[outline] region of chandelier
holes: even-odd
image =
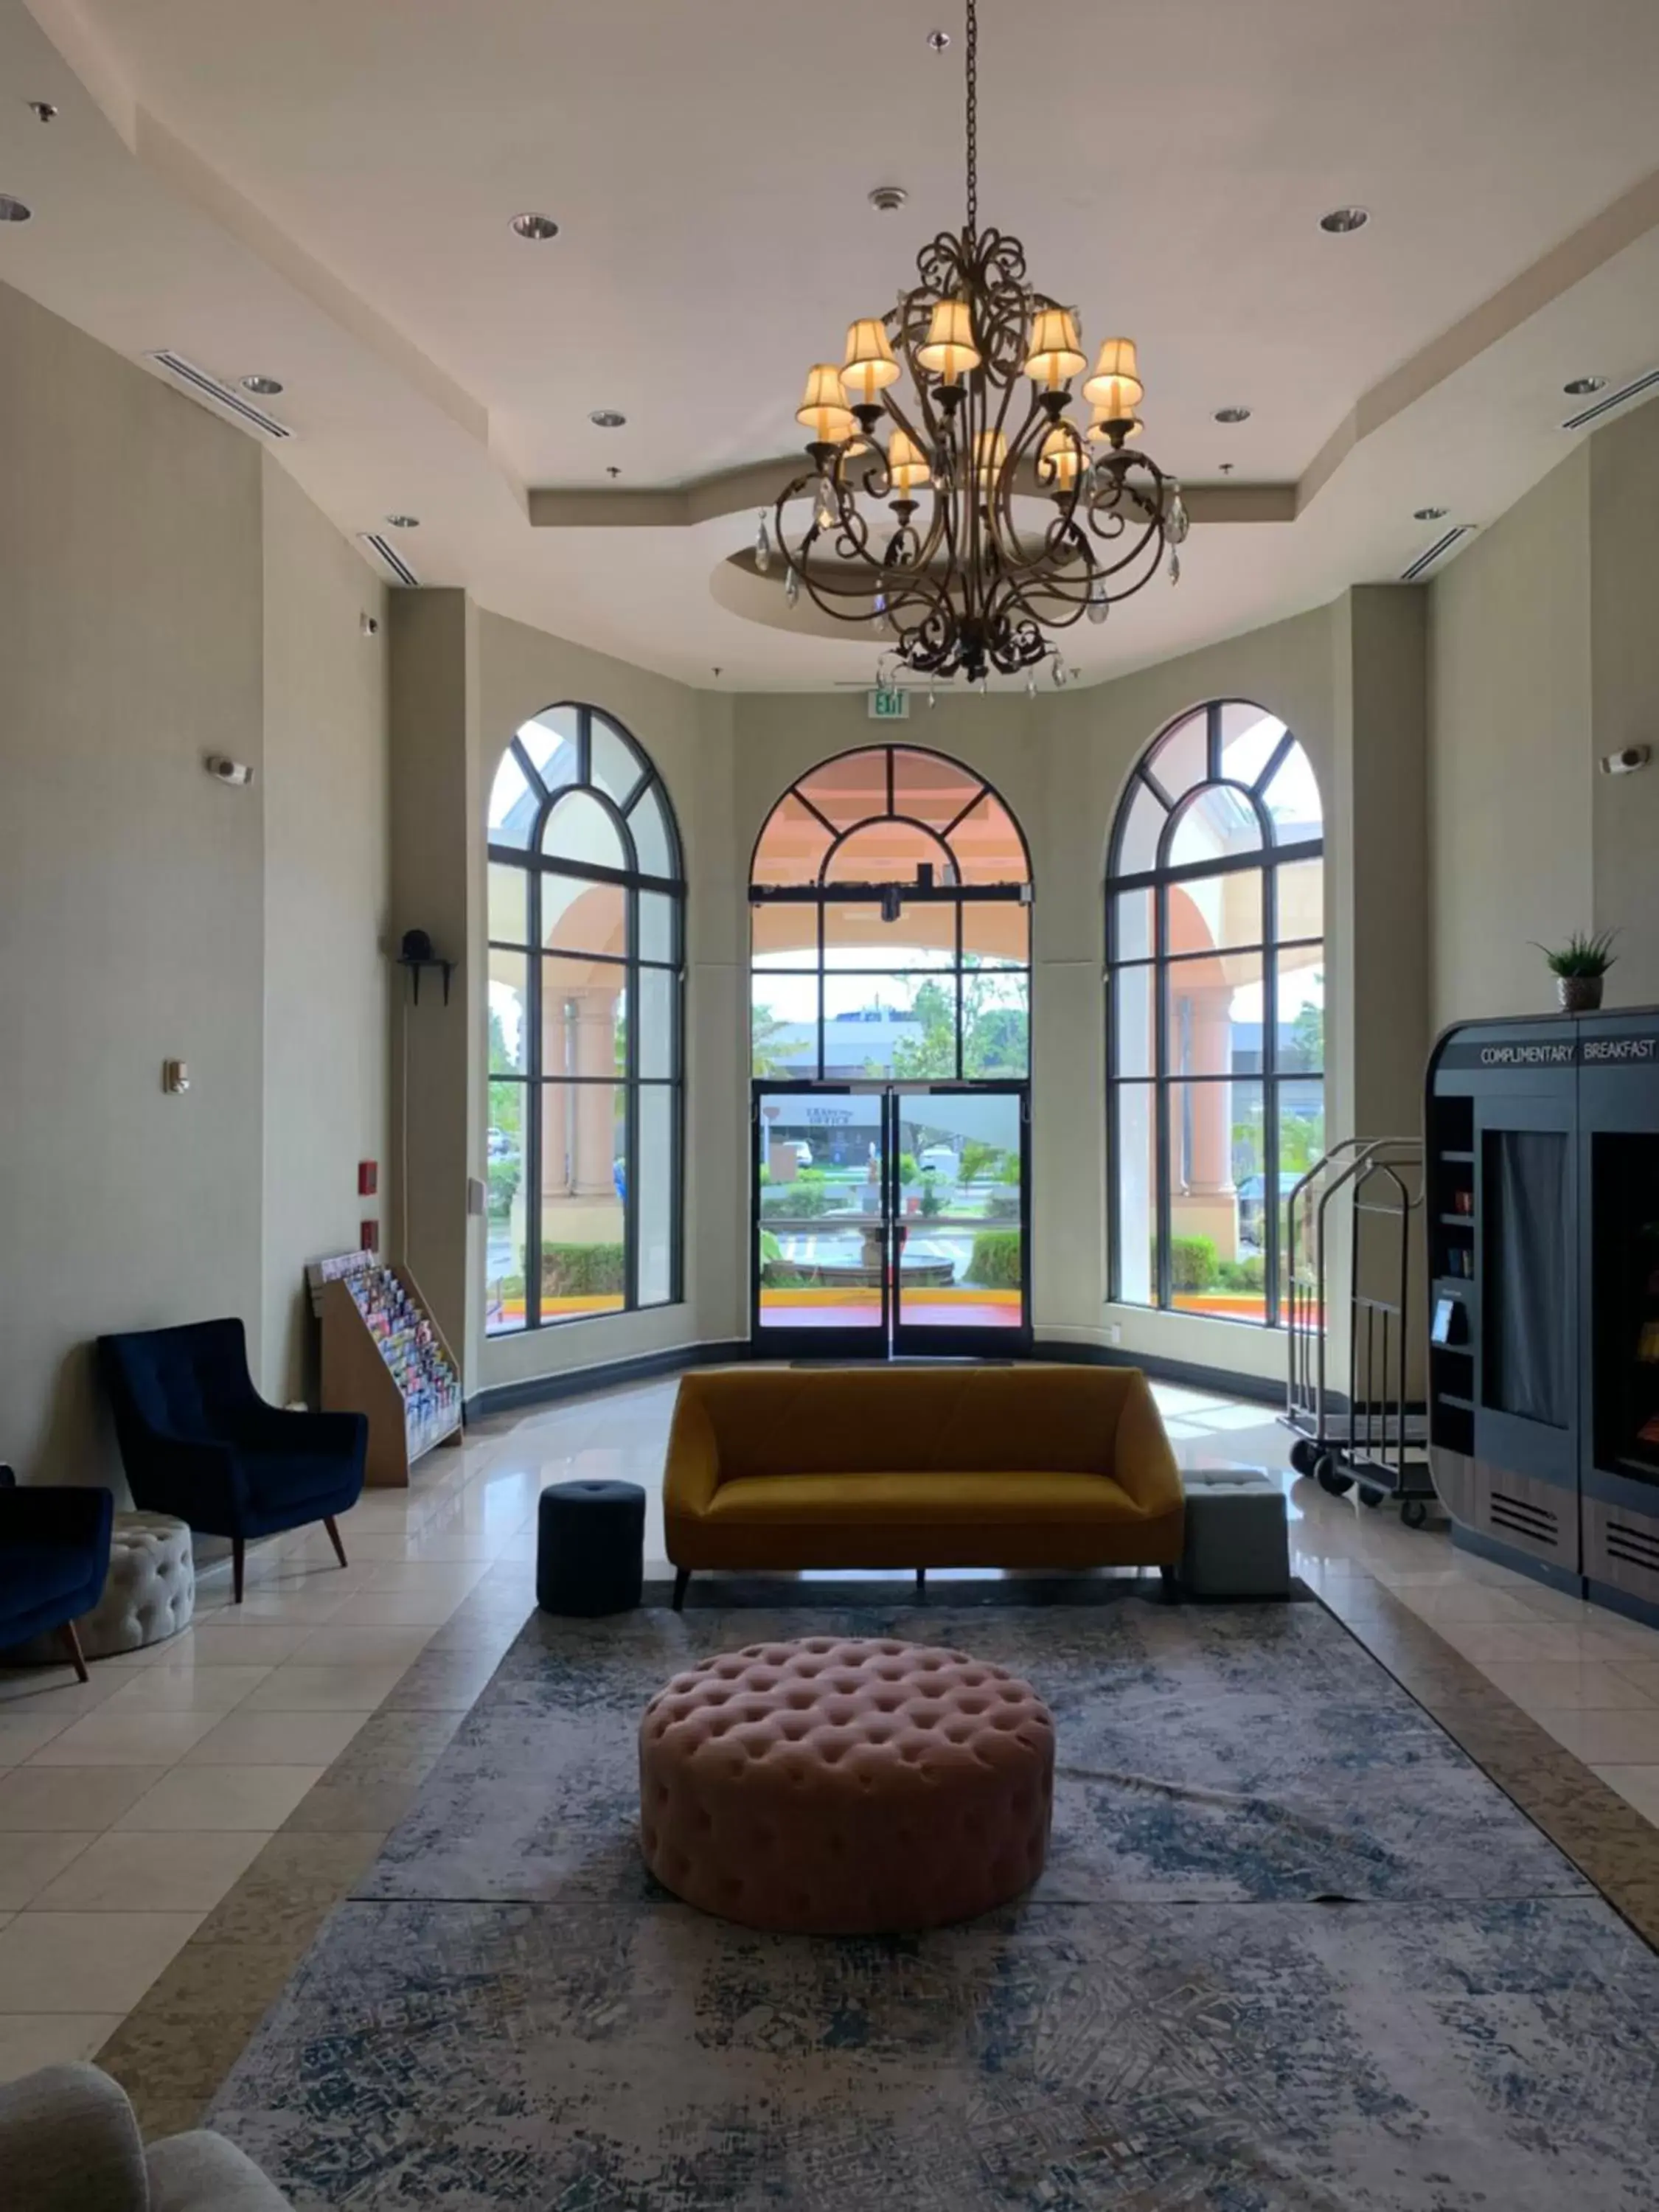
[[[1087,368],[1076,310],[1030,289],[1022,242],[979,223],[977,184],[977,21],[975,0],[966,8],[966,221],[960,234],[942,232],[917,255],[918,282],[885,316],[852,322],[842,362],[813,365],[796,419],[811,431],[811,466],[782,491],[771,520],[786,567],[785,597],[794,606],[803,588],[825,614],[889,635],[899,669],[983,684],[989,671],[1031,673],[1048,657],[1057,685],[1069,674],[1054,635],[1086,617],[1097,624],[1166,566],[1174,583],[1188,524],[1179,484],[1140,449],[1142,386],[1133,339],[1107,337],[1081,392],[1091,416],[1083,425],[1070,413],[1073,383]],[[763,511],[754,565],[768,572],[775,552]],[[1042,499],[1049,511],[1041,522],[1022,522],[1016,504]]]

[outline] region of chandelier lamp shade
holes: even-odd
[[[1142,449],[1144,386],[1133,339],[1107,337],[1089,358],[1077,310],[1030,288],[1022,241],[980,224],[977,203],[977,0],[966,0],[966,218],[961,232],[941,232],[917,255],[917,282],[885,316],[858,318],[847,327],[843,362],[810,368],[796,419],[808,433],[809,468],[793,479],[761,522],[753,559],[763,574],[781,552],[789,605],[804,591],[823,613],[888,635],[897,668],[931,678],[1034,672],[1046,659],[1057,684],[1067,678],[1058,635],[1085,617],[1097,623],[1163,570],[1176,581],[1188,522],[1179,485]]]

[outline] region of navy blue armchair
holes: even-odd
[[[55,1630],[82,1682],[88,1679],[74,1623],[95,1606],[103,1591],[110,1556],[113,1499],[108,1489],[56,1486],[17,1487],[12,1469],[0,1466],[0,1647],[9,1647]]]
[[[343,1567],[347,1559],[335,1517],[356,1503],[363,1484],[368,1423],[363,1414],[290,1413],[270,1407],[257,1394],[249,1374],[243,1323],[232,1318],[98,1340],[128,1483],[138,1507],[184,1519],[192,1530],[228,1538],[232,1541],[235,1601],[242,1601],[246,1541],[321,1520]]]

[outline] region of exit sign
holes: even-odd
[[[908,720],[909,709],[908,692],[897,687],[885,688],[877,687],[867,693],[867,710],[869,719],[878,720]]]

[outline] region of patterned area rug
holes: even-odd
[[[1659,2119],[1659,1960],[1491,1782],[1322,1607],[1167,1608],[1132,1598],[1106,1608],[647,1612],[597,1625],[532,1620],[366,1882],[341,1909],[228,2080],[211,2115],[302,2208],[535,2208],[538,2212],[1635,2212],[1651,2206]],[[652,1690],[696,1657],[779,1637],[884,1633],[961,1647],[1029,1676],[1055,1712],[1060,1750],[1050,1868],[1028,1900],[981,1921],[915,1939],[856,1941],[764,1936],[696,1914],[654,1887],[637,1857],[635,1726]]]

